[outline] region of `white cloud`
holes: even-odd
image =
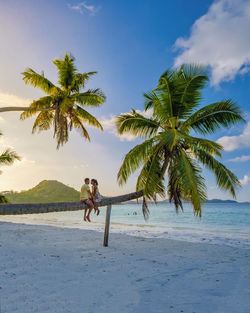
[[[0,91],[0,107],[18,106],[22,106],[21,107],[25,106],[29,106],[31,102],[31,100],[29,99],[20,97],[12,94],[6,93]],[[2,120],[2,117],[0,117],[1,118],[0,120]]]
[[[232,151],[237,149],[242,148],[250,147],[250,122],[248,122],[248,123],[244,130],[243,129],[243,133],[237,136],[224,136],[218,139],[217,142],[223,146],[225,151]]]
[[[242,162],[249,161],[250,159],[250,155],[242,155],[244,156],[237,157],[229,160],[229,161],[234,162]]]
[[[243,179],[241,179],[239,180],[242,185],[245,186],[243,185],[248,185],[250,182],[250,177],[248,175],[244,175]]]
[[[109,118],[105,118],[100,121],[104,129],[105,130],[106,130],[110,133],[116,136],[122,141],[132,141],[136,139],[136,136],[132,135],[128,133],[128,134],[119,135],[116,130],[115,121],[116,116],[112,116]]]
[[[20,161],[16,161],[13,166],[14,167],[26,167],[24,168],[29,167],[29,168],[37,163],[36,162],[35,160],[27,159],[26,157],[22,157]]]
[[[250,42],[249,38],[250,20],[250,0],[218,0],[211,5],[207,13],[199,18],[193,25],[191,29],[191,33],[189,38],[178,38],[175,43],[174,48],[182,50],[180,54],[175,60],[175,67],[185,63],[201,63],[210,66],[212,73],[212,78],[211,82],[214,86],[222,81],[230,81],[238,74],[244,74],[250,70]]]
[[[85,2],[87,1],[82,1],[84,2],[79,3],[76,5],[72,5],[68,4],[69,8],[73,10],[77,11],[81,14],[84,14],[84,12],[88,12],[91,16],[93,16],[99,11],[101,7],[100,6],[96,7],[94,5],[90,5]]]
[[[0,137],[0,145],[1,151],[9,148],[13,150],[14,150],[14,147],[9,144],[9,142],[8,138],[4,137],[4,135]]]

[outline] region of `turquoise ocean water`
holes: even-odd
[[[150,214],[148,221],[144,220],[140,204],[133,204],[113,205],[111,217],[111,232],[125,233],[131,235],[147,237],[154,237],[165,238],[195,242],[201,242],[203,241],[212,243],[225,244],[250,248],[250,204],[230,203],[208,203],[203,205],[202,212],[202,218],[194,216],[192,207],[188,204],[184,204],[184,211],[177,214],[173,205],[166,203],[158,203],[157,205],[153,204],[149,204]],[[103,231],[105,219],[105,208],[103,207],[99,216],[91,214],[92,223],[82,222],[83,211],[63,212],[25,215],[9,217],[8,221],[51,225]],[[4,216],[0,220],[5,221]]]

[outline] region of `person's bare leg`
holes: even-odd
[[[94,202],[94,213],[98,214],[96,215],[98,216],[100,212],[100,209],[99,211],[98,206],[96,202]]]
[[[84,221],[87,221],[86,217],[87,213],[87,209],[84,209]]]
[[[90,218],[90,214],[92,210],[92,209],[87,210],[89,211],[88,215],[86,217],[87,221],[90,222],[91,222]]]
[[[94,207],[94,206],[92,202],[90,203],[89,204],[90,208],[89,206],[88,215],[87,213],[86,219],[90,222],[91,222],[90,218],[90,214]]]
[[[99,209],[97,204],[96,203],[95,207],[97,214],[96,212],[97,216],[100,214],[100,209]]]

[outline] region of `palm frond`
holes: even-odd
[[[181,113],[185,107],[181,99],[183,94],[183,90],[185,86],[184,81],[182,77],[182,73],[183,65],[179,71],[168,70],[160,77],[159,81],[158,86],[154,91],[154,92],[160,100],[162,107],[157,105],[154,109],[154,114],[159,116],[160,119],[163,115],[167,115],[168,119],[173,117],[178,118],[181,116]]]
[[[74,75],[74,79],[71,88],[71,92],[77,92],[79,93],[81,89],[83,89],[85,86],[86,81],[87,81],[94,75],[98,73],[96,72],[90,72],[86,73],[77,73]]]
[[[56,66],[58,70],[58,83],[61,87],[63,90],[67,90],[71,88],[74,84],[74,80],[76,72],[76,69],[74,65],[74,57],[66,53],[63,59],[61,59],[59,58],[54,60],[53,62]]]
[[[54,116],[54,112],[48,111],[44,111],[39,113],[33,125],[32,132],[33,133],[35,133],[37,131],[41,131],[50,129],[51,125],[53,124]]]
[[[170,159],[168,170],[168,182],[167,191],[170,203],[174,202],[175,207],[177,214],[179,210],[180,207],[182,211],[183,209],[182,201],[181,197],[182,183],[181,179],[180,172],[173,162],[174,161]]]
[[[148,220],[150,212],[148,208],[147,201],[145,197],[143,197],[142,209],[143,215],[145,220]]]
[[[156,101],[159,101],[156,96],[151,90],[150,92],[144,93],[143,92],[144,100],[144,107],[145,111],[149,110],[149,109],[153,108],[154,105]]]
[[[194,153],[198,160],[206,167],[214,173],[216,178],[216,182],[219,188],[225,191],[229,191],[234,198],[236,198],[236,190],[239,186],[240,188],[240,183],[238,179],[235,174],[234,174],[221,163],[208,153],[199,149],[195,148],[197,149],[194,149]]]
[[[180,137],[178,131],[175,129],[169,129],[165,131],[160,133],[159,135],[155,136],[155,139],[159,141],[170,151],[172,151],[174,146],[176,145]]]
[[[44,73],[40,74],[36,73],[35,71],[30,68],[28,68],[22,73],[21,74],[23,75],[23,79],[25,82],[25,84],[29,84],[33,86],[33,87],[37,87],[39,88],[47,94],[49,95],[54,94],[57,90],[58,88],[50,81],[46,78],[44,77]]]
[[[158,88],[153,91],[154,95],[155,95],[153,99],[154,101],[154,116],[156,116],[162,119],[164,115],[167,119],[177,115],[175,115],[175,101],[176,97],[174,97],[174,93],[175,89],[174,86],[174,82],[164,77],[160,77],[160,82]]]
[[[223,150],[223,146],[213,141],[207,139],[195,137],[189,135],[184,133],[185,132],[179,132],[177,131],[179,138],[181,138],[183,139],[182,143],[182,147],[187,150],[188,149],[192,151],[193,151],[194,148],[202,149],[204,151],[212,155],[215,155],[221,157],[221,151]]]
[[[57,103],[57,107],[60,113],[60,114],[67,115],[68,117],[70,116],[74,106],[74,99],[68,95],[65,95],[64,97],[60,99]]]
[[[85,123],[89,124],[88,125],[96,127],[102,130],[103,132],[103,128],[99,121],[92,115],[88,112],[82,108],[78,106],[77,105],[76,109],[73,109],[73,112],[77,114],[78,118]]]
[[[67,117],[62,114],[55,114],[55,116],[53,120],[54,124],[54,137],[56,137],[57,143],[57,149],[61,148],[59,147],[61,146],[68,141],[68,136],[69,128],[68,124]]]
[[[186,120],[183,124],[181,128],[184,132],[186,128],[190,127],[196,131],[205,135],[206,134],[215,132],[218,129],[222,127],[227,127],[237,123],[244,120],[242,112],[239,106],[235,104],[232,100],[228,100],[219,102],[208,105],[204,107],[197,111]]]
[[[151,154],[150,152],[152,149],[154,143],[154,139],[152,138],[136,146],[127,153],[120,168],[118,173],[117,178],[119,185],[123,185],[127,180],[130,175],[136,171],[139,167],[143,165],[143,164]]]
[[[206,187],[204,182],[204,178],[201,175],[201,169],[198,164],[191,160],[191,159],[181,148],[180,151],[179,158],[176,159],[177,161],[178,170],[180,171],[180,176],[178,179],[176,176],[176,180],[179,181],[181,180],[181,184],[178,185],[182,187],[181,196],[192,202],[194,209],[195,215],[199,215],[201,218],[201,207],[202,203],[206,200],[207,196],[206,195]]]
[[[162,171],[162,162],[164,150],[161,144],[156,144],[153,149],[151,153],[144,165],[141,171],[137,180],[136,191],[143,190],[144,195],[147,199],[151,199],[155,201],[156,197],[156,193],[162,197],[166,196],[165,195],[164,178],[164,174]]]
[[[43,97],[39,98],[41,99],[35,100],[30,104],[30,109],[29,111],[25,111],[20,114],[20,119],[23,120],[37,114],[39,112],[43,109],[53,110],[53,100],[54,100],[52,96],[47,96]]]
[[[115,123],[117,128],[118,134],[130,133],[136,136],[141,137],[146,137],[156,135],[159,128],[160,124],[155,120],[151,118],[147,118],[133,110],[132,109],[132,113],[122,114],[116,117],[116,119]]]
[[[207,71],[206,68],[200,65],[191,64],[189,65],[184,65],[182,68],[180,78],[179,80],[181,85],[177,87],[180,89],[181,97],[180,101],[183,105],[181,109],[178,114],[179,118],[186,118],[193,110],[195,108],[199,105],[202,98],[201,90],[205,87],[208,81]]]
[[[163,90],[158,90],[156,89],[149,93],[144,93],[145,101],[144,103],[145,107],[145,113],[148,109],[153,108],[153,112],[152,117],[159,123],[160,123],[163,128],[170,127],[172,126],[172,122],[177,118],[173,116],[172,106],[171,104],[170,106],[168,93]]]
[[[96,89],[90,89],[85,92],[75,94],[73,97],[77,103],[78,103],[81,105],[88,106],[92,106],[97,107],[104,103],[106,99],[106,97],[104,93],[98,88]]]
[[[75,128],[81,132],[81,135],[89,141],[90,141],[90,138],[88,133],[86,129],[80,119],[75,115],[72,116],[72,121]]]
[[[3,165],[9,165],[13,164],[15,160],[21,160],[21,159],[16,152],[11,150],[12,149],[6,149],[0,156],[0,164]]]

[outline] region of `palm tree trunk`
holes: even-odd
[[[27,107],[1,107],[0,110],[0,112],[18,111],[29,111],[34,110],[33,108]],[[37,111],[46,111],[53,110],[55,109],[47,108],[38,108],[40,109],[35,109]]]
[[[84,209],[88,207],[83,203],[79,202],[73,202],[51,203],[39,203],[17,204],[0,204],[0,215],[11,215],[22,214],[43,213],[53,212],[68,211],[74,211]],[[143,196],[143,190],[115,197],[104,198],[96,205],[100,206],[105,206],[119,203],[139,198]]]

